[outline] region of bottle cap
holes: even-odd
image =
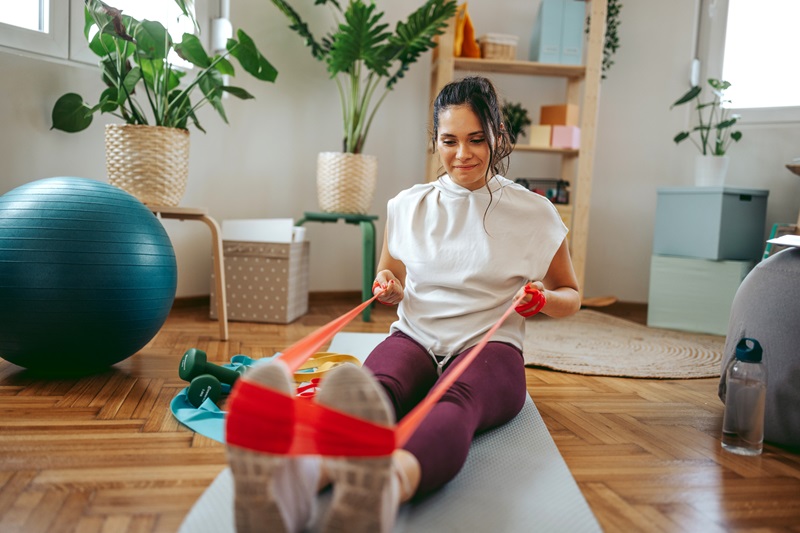
[[[736,359],[741,361],[757,363],[761,362],[763,349],[757,340],[749,338],[742,338],[737,345],[735,353]]]

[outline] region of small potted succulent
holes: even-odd
[[[517,143],[521,137],[525,136],[524,128],[531,125],[532,123],[527,109],[523,107],[521,103],[514,103],[505,101],[502,107],[502,111],[507,129],[511,138],[512,143]]]
[[[88,105],[79,94],[69,93],[57,99],[52,112],[53,128],[67,132],[79,132],[90,126],[95,112],[112,114],[125,123],[106,126],[106,151],[109,182],[128,191],[145,203],[160,205],[177,205],[184,192],[188,173],[189,124],[204,132],[196,114],[197,109],[209,103],[227,123],[222,97],[226,93],[241,99],[252,99],[252,95],[242,88],[227,85],[227,79],[236,75],[229,58],[234,57],[245,71],[260,81],[274,82],[278,72],[259,51],[250,37],[241,29],[226,44],[226,51],[209,56],[196,34],[184,33],[180,42],[175,42],[161,22],[135,19],[99,0],[86,0],[84,33],[90,48],[99,58],[98,65],[106,88],[100,95],[98,104]],[[170,54],[174,52],[198,69],[185,84],[186,72],[172,65]],[[188,0],[174,0],[182,11],[198,27]],[[140,152],[130,155],[128,146]]]

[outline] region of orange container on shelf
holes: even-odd
[[[561,104],[557,105],[549,105],[541,106],[540,111],[540,124],[546,124],[554,126],[577,126],[579,122],[579,109],[577,105],[571,104]]]

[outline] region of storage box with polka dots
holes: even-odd
[[[232,241],[223,241],[223,248],[228,319],[235,321],[274,323],[290,323],[308,312],[309,272],[309,242],[275,243]],[[210,315],[212,319],[217,319],[214,283],[212,272]]]

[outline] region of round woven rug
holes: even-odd
[[[557,319],[541,316],[527,321],[525,342],[523,351],[526,365],[579,374],[641,378],[677,379],[719,377],[725,337],[721,336],[652,328],[592,310],[583,309],[571,317]]]

